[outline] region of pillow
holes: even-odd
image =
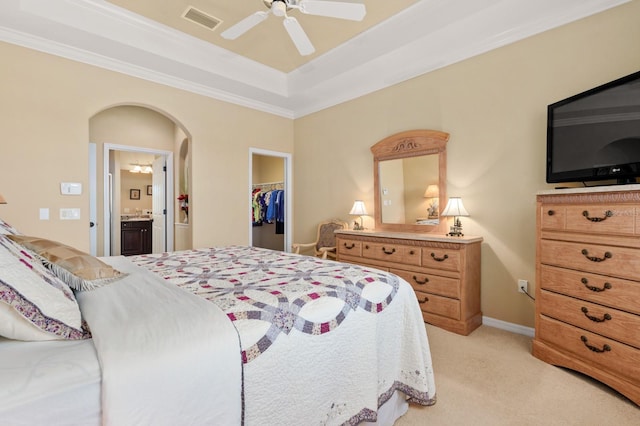
[[[91,290],[119,279],[126,275],[93,256],[69,246],[53,241],[41,238],[21,235],[8,235],[7,237],[41,257],[43,263],[53,271],[55,275],[75,290]]]
[[[5,222],[0,218],[0,234],[19,234],[19,232],[14,228],[12,226]]]
[[[4,235],[0,233],[0,336],[18,340],[69,340],[85,338],[82,328],[81,313],[72,290],[29,253]]]

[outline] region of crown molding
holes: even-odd
[[[632,0],[462,0],[454,2],[443,0],[417,1],[414,5],[301,67],[286,74],[132,13],[102,0],[4,0],[0,6],[0,40],[231,103],[292,119],[301,117],[399,83],[440,68],[622,4]]]
[[[295,118],[294,112],[288,108],[280,107],[275,102],[264,102],[250,96],[242,96],[236,93],[220,89],[213,85],[209,85],[171,75],[146,67],[138,66],[129,62],[123,61],[78,48],[39,37],[0,27],[0,40],[27,48],[116,72],[160,84],[230,103],[291,119]]]

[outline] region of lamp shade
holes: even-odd
[[[439,194],[439,189],[437,185],[433,184],[432,185],[428,185],[428,186],[424,194],[424,198],[438,198]]]
[[[450,197],[445,208],[441,214],[443,216],[469,216],[469,214],[465,208],[460,197]]]
[[[359,215],[357,216],[367,215],[366,207],[365,206],[364,202],[360,200],[356,200],[353,205],[352,210],[348,213],[351,215]]]
[[[5,199],[2,195],[1,193],[0,196],[0,204],[7,204],[6,200]]]

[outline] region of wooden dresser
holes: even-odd
[[[480,266],[482,237],[450,237],[438,235],[391,232],[357,231],[336,231],[337,259],[344,262],[349,262],[374,267],[394,273],[409,282],[415,291],[422,310],[424,321],[459,334],[467,335],[482,324],[482,314],[480,304]]]
[[[640,185],[572,189],[540,192],[537,197],[537,260],[535,337],[533,343],[533,355],[546,362],[584,373],[612,387],[640,405]]]

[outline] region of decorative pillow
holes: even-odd
[[[80,310],[72,290],[29,253],[4,235],[0,233],[0,335],[8,338],[20,340],[50,340],[81,339],[85,337],[82,327]]]
[[[126,276],[117,270],[93,256],[72,247],[53,241],[41,238],[21,235],[8,235],[7,237],[41,257],[45,266],[49,267],[55,274],[72,288],[76,290],[91,290]]]
[[[19,232],[14,228],[12,226],[5,222],[0,218],[0,234],[19,234]]]

